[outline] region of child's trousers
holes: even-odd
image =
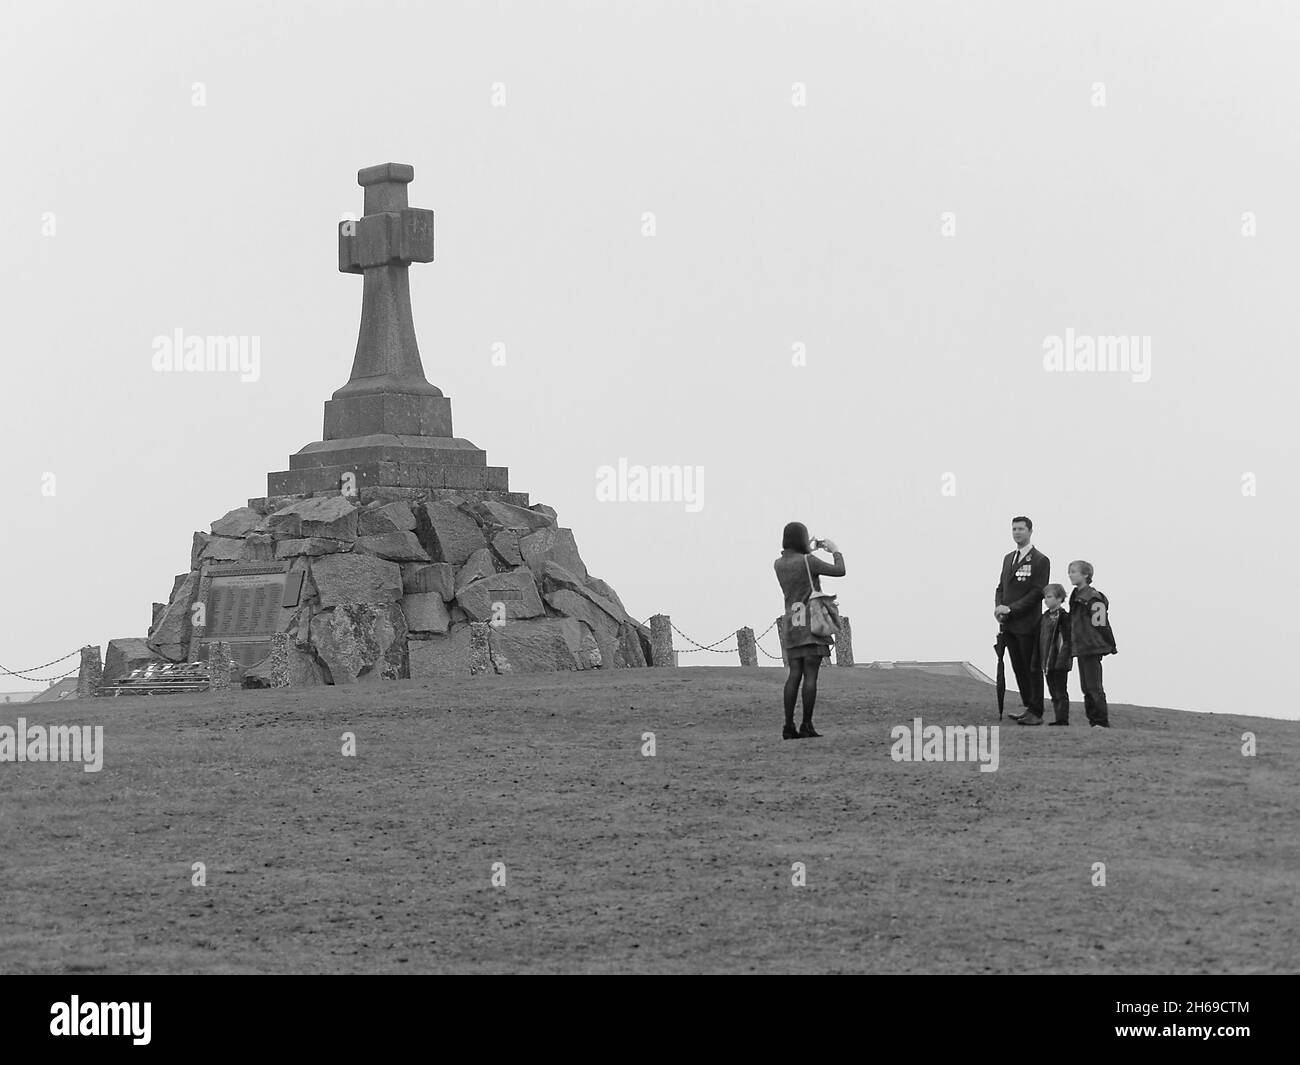
[[[1069,671],[1065,670],[1051,670],[1046,673],[1046,681],[1055,715],[1056,724],[1068,724],[1069,716],[1069,700],[1067,686]]]
[[[1077,658],[1086,714],[1090,725],[1108,726],[1108,709],[1106,695],[1103,687],[1102,664],[1102,655],[1086,655]]]

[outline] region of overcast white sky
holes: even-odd
[[[789,519],[840,540],[850,573],[835,585],[854,625],[857,659],[965,658],[992,672],[992,593],[1013,514],[1029,513],[1060,582],[1072,557],[1093,560],[1121,649],[1105,666],[1111,701],[1300,717],[1287,675],[1300,633],[1292,608],[1296,504],[1297,66],[1300,8],[1282,3],[809,3],[659,4],[169,3],[2,4],[0,281],[6,332],[0,438],[12,471],[0,533],[0,663],[22,668],[115,636],[140,636],[188,558],[191,533],[266,489],[266,474],[321,434],[322,401],[349,376],[360,306],[361,278],[337,272],[335,220],[362,205],[355,171],[388,160],[415,166],[410,204],[436,211],[437,261],[410,270],[416,325],[427,375],[452,398],[455,427],[574,530],[586,561],[641,618],[662,610],[703,643],[747,623],[762,631],[783,605],[770,565]],[[260,337],[261,378],[153,372],[152,339],[175,331]],[[704,466],[704,506],[597,501],[595,469],[618,463]],[[1045,372],[1045,337],[1149,336],[1150,376]]]

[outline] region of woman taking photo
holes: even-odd
[[[821,592],[819,577],[824,576],[841,577],[846,573],[843,557],[834,541],[822,540],[815,545],[832,553],[834,563],[828,564],[813,556],[807,528],[802,523],[792,522],[784,528],[781,556],[773,564],[785,600],[786,654],[790,670],[784,686],[784,739],[816,738],[821,735],[813,729],[812,719],[816,699],[818,675],[822,660],[830,655],[831,637],[814,635],[810,627],[808,602],[814,591]],[[796,731],[793,721],[794,708],[801,689],[803,709],[801,727]]]

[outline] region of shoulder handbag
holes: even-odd
[[[830,637],[838,633],[840,628],[840,620],[834,594],[818,591],[813,580],[806,553],[804,559],[810,587],[810,593],[808,601],[808,621],[811,632],[817,637]]]

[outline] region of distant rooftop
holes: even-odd
[[[949,661],[917,661],[898,660],[896,661],[877,661],[866,664],[866,668],[881,669],[911,669],[934,674],[956,676],[966,676],[991,685],[996,682],[968,661],[955,660]]]
[[[56,701],[76,697],[78,677],[72,676],[52,684],[45,690],[35,694],[29,701],[38,703]]]

